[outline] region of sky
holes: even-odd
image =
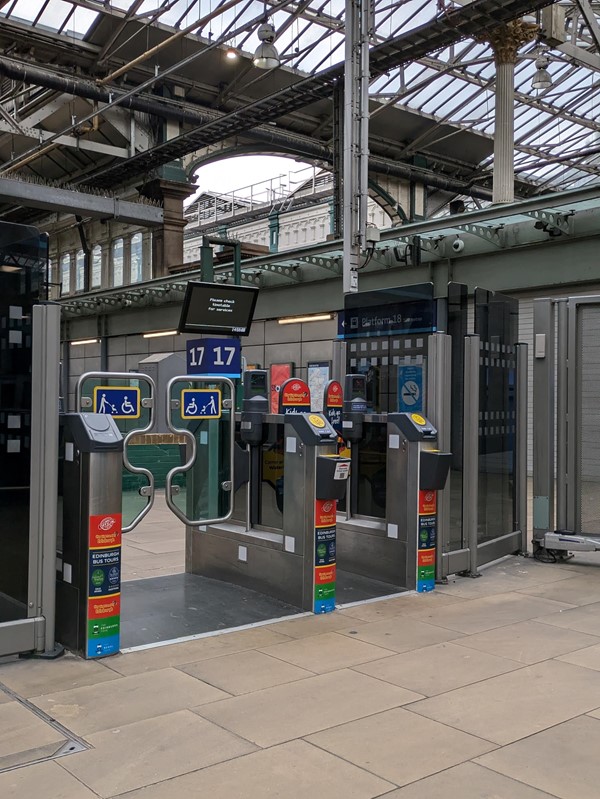
[[[309,173],[307,164],[294,159],[276,156],[240,156],[212,163],[202,167],[195,173],[195,179],[200,191],[213,191],[224,193],[240,189],[284,175],[286,180],[289,173],[301,172],[297,179],[303,175],[307,178]]]

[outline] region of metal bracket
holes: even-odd
[[[537,220],[535,225],[536,229],[544,230],[551,237],[563,234],[570,235],[573,233],[573,224],[575,213],[573,210],[563,214],[554,212],[548,210],[529,211],[526,215]]]
[[[91,397],[90,397],[85,396],[81,398],[80,408],[90,408],[93,406],[93,402]]]
[[[171,401],[170,405],[172,409],[176,410],[180,408],[180,400],[176,399],[171,399]]]
[[[154,491],[153,486],[144,486],[139,489],[139,495],[143,497],[149,497],[153,496]]]
[[[180,487],[177,485],[171,485],[171,495],[176,495],[180,494]]]
[[[224,481],[221,483],[221,487],[223,491],[231,491],[232,489],[232,481]]]
[[[500,225],[488,226],[469,223],[459,225],[460,230],[478,237],[500,248],[506,247],[506,232],[503,224]]]
[[[154,402],[153,398],[149,397],[147,398],[143,398],[141,401],[141,406],[144,408],[150,408],[154,407]]]
[[[226,399],[222,401],[222,407],[227,410],[232,408],[233,407],[233,403],[231,399]]]

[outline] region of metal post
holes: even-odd
[[[479,385],[480,339],[478,335],[465,336],[464,375],[463,443],[463,524],[466,532],[465,539],[468,543],[469,551],[469,563],[468,574],[472,577],[478,576],[477,564],[478,560],[478,490],[479,468]]]
[[[234,285],[241,285],[241,242],[236,242],[233,246],[233,269]]]
[[[521,552],[528,552],[528,519],[527,496],[528,492],[527,463],[528,417],[528,344],[516,344],[516,418],[515,422],[516,430],[515,477],[515,529],[521,530]]]
[[[546,299],[534,300],[533,399],[533,542],[542,540],[547,532],[554,529],[554,446],[555,424],[554,425],[555,357],[554,337],[555,326],[554,305],[552,300]]]
[[[560,531],[567,530],[567,402],[568,352],[568,309],[567,300],[561,299],[556,302],[557,318],[557,362],[556,377],[557,381],[556,402],[556,528]]]
[[[368,129],[369,27],[368,0],[345,0],[345,32],[344,116],[343,157],[343,292],[349,293],[358,291],[358,272],[360,253],[365,248],[366,234],[368,187]]]
[[[36,651],[51,655],[56,653],[55,638],[58,467],[60,326],[60,305],[34,305],[33,312],[31,447],[30,562],[36,562],[31,558],[32,550],[37,550],[37,607],[33,608],[36,615],[45,617],[43,640],[36,640]]]
[[[426,414],[438,431],[437,447],[444,452],[451,452],[451,410],[452,340],[450,335],[438,333],[429,336],[428,343],[426,407]],[[438,492],[437,505],[437,540],[436,563],[436,580],[445,579],[443,552],[449,551],[450,533],[450,509],[451,475],[449,475],[445,489]]]
[[[213,252],[207,237],[203,237],[200,249],[201,270],[202,280],[206,282],[214,282]]]

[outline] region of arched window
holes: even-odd
[[[85,284],[85,256],[84,251],[81,249],[76,252],[75,261],[76,270],[75,273],[75,291],[83,291]]]
[[[60,273],[61,295],[68,294],[71,289],[70,270],[71,272],[71,258],[70,254],[65,254],[60,257]]]
[[[132,236],[131,241],[130,277],[131,283],[141,282],[142,278],[143,265],[142,256],[142,233],[137,233]]]
[[[124,277],[123,273],[124,269],[124,261],[123,238],[118,238],[112,242],[112,286],[122,286]]]
[[[91,280],[91,288],[97,288],[101,286],[102,270],[102,247],[98,244],[92,249]]]

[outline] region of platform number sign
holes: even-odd
[[[196,339],[187,341],[186,347],[187,373],[189,374],[237,378],[241,377],[241,342],[236,339]]]

